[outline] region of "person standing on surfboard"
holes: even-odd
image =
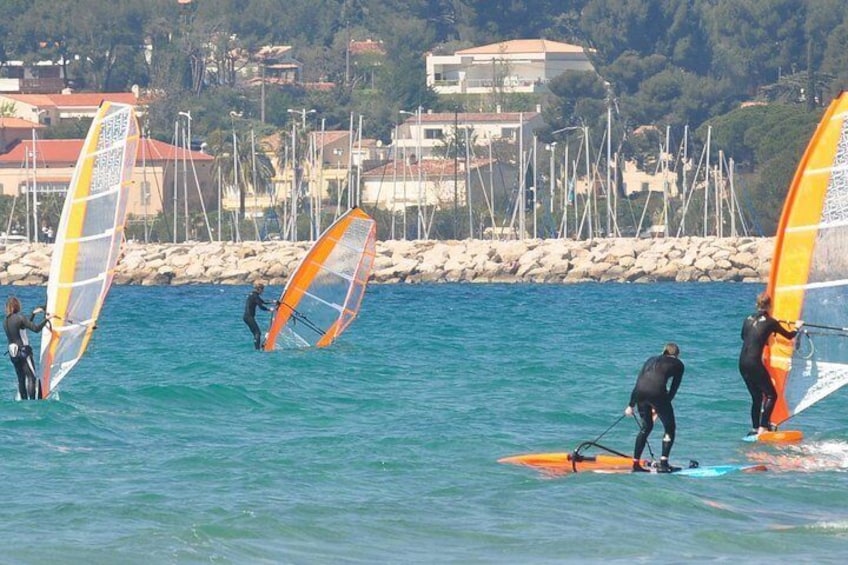
[[[777,392],[763,361],[763,351],[770,337],[774,334],[779,334],[788,339],[794,339],[804,322],[800,321],[795,322],[796,330],[786,330],[777,319],[770,317],[771,299],[767,292],[763,292],[758,295],[756,302],[757,311],[746,318],[741,329],[742,346],[738,364],[740,373],[751,396],[752,402],[750,414],[752,425],[749,435],[755,435],[772,430],[771,417],[777,398]]]
[[[257,307],[266,311],[270,311],[267,305],[274,305],[275,301],[266,301],[260,297],[264,289],[264,283],[257,282],[247,297],[244,310],[243,320],[250,329],[253,335],[255,348],[258,351],[261,347],[261,343],[262,333],[255,319],[255,316]]]
[[[21,399],[35,399],[39,398],[32,348],[29,344],[26,329],[39,334],[50,319],[46,312],[44,319],[39,324],[34,323],[35,315],[44,311],[43,307],[35,308],[28,319],[21,314],[21,303],[17,297],[11,296],[6,301],[4,327],[8,343],[8,354],[17,374],[18,382],[18,391]]]
[[[652,431],[655,417],[659,417],[664,427],[661,457],[658,472],[667,473],[673,470],[669,465],[668,460],[674,441],[676,432],[676,425],[672,402],[681,383],[685,367],[679,359],[679,347],[674,343],[667,343],[664,348],[662,354],[647,359],[639,374],[631,395],[630,401],[624,412],[627,416],[633,416],[633,407],[636,406],[641,419],[640,430],[636,438],[634,450],[632,470],[636,472],[644,472],[648,471],[640,463],[642,454],[647,443],[648,437]],[[665,388],[670,378],[672,382],[670,388]]]

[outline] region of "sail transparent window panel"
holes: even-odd
[[[103,259],[109,251],[112,245],[112,238],[105,237],[96,239],[86,240],[79,243],[78,259],[73,280],[82,281],[98,277],[104,273],[106,266]]]
[[[115,210],[119,195],[117,191],[98,198],[91,199],[86,204],[85,215],[85,219],[83,223],[82,237],[88,237],[100,235],[113,227],[115,222]]]
[[[81,323],[90,318],[95,306],[99,300],[102,283],[98,282],[91,282],[91,283],[74,287],[71,291],[69,295],[68,309],[65,314],[65,324]]]
[[[58,367],[69,362],[76,360],[81,354],[81,348],[82,338],[87,328],[81,326],[79,327],[74,327],[63,333],[62,339],[58,343],[52,365],[53,369],[51,372],[54,381],[59,380],[69,369],[68,367],[60,373]]]

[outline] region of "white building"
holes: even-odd
[[[4,61],[0,67],[0,93],[20,94],[59,93],[65,88],[65,70],[66,62],[63,58],[56,61],[45,60],[34,62],[26,62],[19,60],[12,60]]]
[[[490,94],[498,91],[514,93],[531,93],[545,90],[550,80],[568,70],[594,71],[583,47],[541,39],[525,39],[508,41],[456,51],[453,55],[426,55],[427,84],[440,94]]]
[[[507,141],[519,144],[519,134],[523,133],[525,147],[529,147],[532,142],[533,133],[543,125],[542,117],[538,109],[534,112],[457,113],[449,112],[445,113],[421,112],[410,116],[397,128],[394,144],[400,156],[407,157],[418,156],[422,159],[432,158],[436,148],[446,147],[446,138],[452,137],[455,128],[463,135],[464,130],[468,130],[471,144],[483,148],[491,141]]]
[[[466,206],[470,196],[472,206],[480,210],[509,199],[512,189],[517,185],[518,173],[514,166],[487,159],[472,159],[466,166],[465,160],[435,159],[417,162],[392,161],[362,174],[361,203],[393,211],[420,206],[433,206],[438,209],[448,208],[454,205]]]

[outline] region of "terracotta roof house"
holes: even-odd
[[[0,94],[0,105],[11,106],[15,117],[46,125],[55,125],[64,121],[75,120],[82,118],[93,118],[102,101],[107,101],[135,105],[137,113],[142,114],[137,96],[130,92],[116,92],[114,93],[81,93],[59,94]]]
[[[0,117],[0,155],[16,143],[24,139],[32,139],[38,132],[46,127],[38,123],[15,117]]]
[[[183,208],[187,191],[189,209],[200,211],[201,209],[193,168],[196,172],[200,190],[207,210],[217,206],[217,188],[214,183],[212,173],[214,157],[200,152],[191,151],[152,139],[144,139],[138,146],[136,161],[127,212],[135,217],[154,216],[165,210],[168,214],[172,212],[175,180],[173,175],[177,174],[178,206]],[[84,143],[82,139],[64,140],[27,140],[16,143],[7,153],[0,155],[0,194],[11,196],[30,195],[34,192],[41,198],[51,194],[64,195],[69,187],[77,160]],[[185,161],[188,173],[184,184],[183,165]],[[58,218],[51,218],[54,226]]]

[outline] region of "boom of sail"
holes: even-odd
[[[777,234],[768,290],[773,302],[772,316],[783,321],[804,320],[805,326],[793,343],[779,336],[771,343],[766,360],[778,392],[778,399],[772,420],[778,424],[816,403],[848,383],[848,251],[848,94],[842,92],[828,107],[800,162],[786,198]]]
[[[42,397],[46,398],[81,358],[88,344],[112,281],[123,238],[128,195],[139,137],[138,123],[132,106],[103,101],[92,123],[77,162],[64,204],[53,250],[47,288],[47,310],[53,317],[41,340],[40,381]]]
[[[376,241],[376,222],[360,208],[353,208],[331,225],[315,243],[288,280],[275,312],[264,345],[265,351],[289,347],[328,346],[350,325],[358,313],[374,261]]]

